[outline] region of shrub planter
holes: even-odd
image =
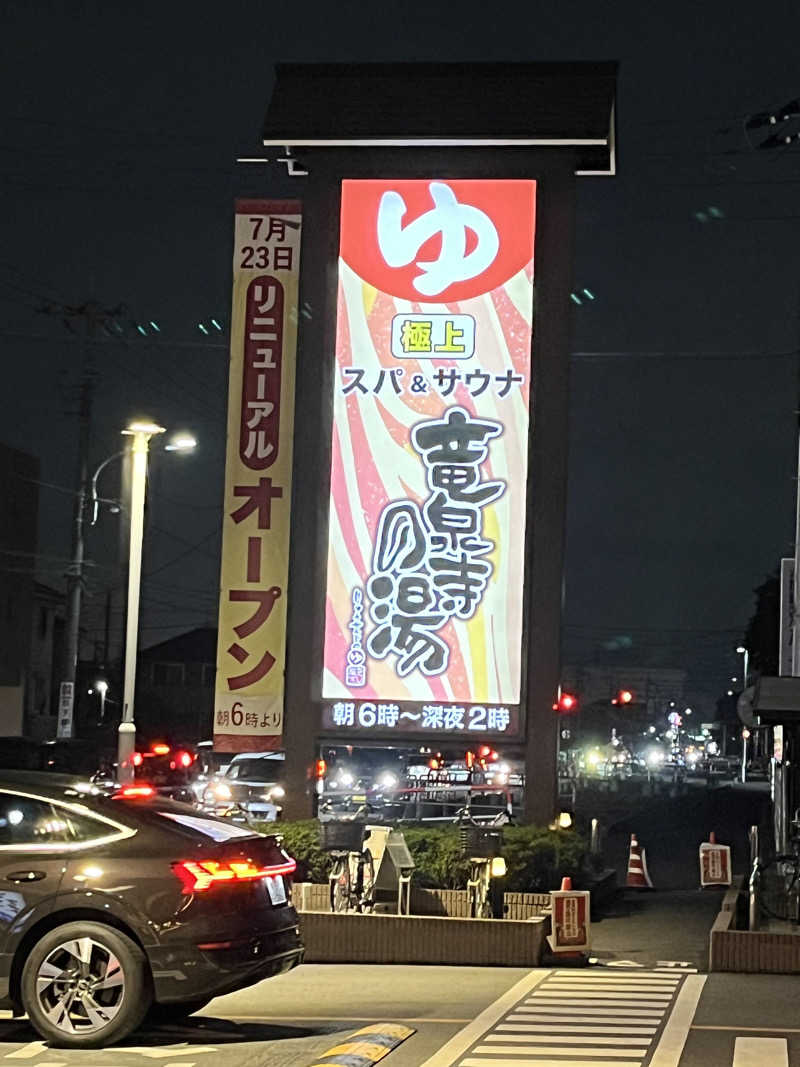
[[[743,877],[739,876],[723,899],[721,909],[713,925],[710,936],[709,959],[709,970],[713,972],[763,973],[800,974],[800,933],[775,933],[764,931],[751,931],[737,928],[737,917],[742,918],[746,915],[746,890]]]
[[[526,921],[461,919],[435,916],[419,916],[363,915],[348,913],[303,912],[300,917],[301,934],[306,950],[305,961],[320,963],[348,963],[443,964],[473,966],[501,966],[534,967],[540,964],[545,935],[550,921],[543,917]]]

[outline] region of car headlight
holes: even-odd
[[[232,792],[229,786],[225,783],[215,783],[206,790],[205,797],[206,800],[216,800],[227,801],[232,798]]]
[[[285,798],[285,791],[284,787],[278,785],[268,790],[267,797],[268,800],[281,799]]]

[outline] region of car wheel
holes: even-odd
[[[163,1025],[180,1022],[202,1009],[209,1003],[211,998],[203,998],[190,1001],[175,1003],[153,1003],[150,1008],[147,1019],[155,1025]]]
[[[56,1047],[89,1049],[103,1047],[124,1038],[142,1022],[152,1001],[146,958],[141,948],[125,935],[110,927],[95,922],[72,922],[51,930],[33,946],[24,965],[21,981],[21,999],[32,1025],[42,1037]]]

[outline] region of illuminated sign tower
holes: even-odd
[[[281,745],[286,749],[287,816],[307,814],[311,807],[309,775],[323,739],[502,746],[526,759],[526,817],[549,822],[556,807],[556,717],[552,709],[558,686],[566,469],[570,283],[576,175],[613,175],[615,64],[384,65],[279,65],[263,138],[273,177],[298,204],[302,218],[297,351],[289,567],[284,610],[288,611]],[[272,514],[290,506],[285,495]]]

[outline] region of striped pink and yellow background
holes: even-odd
[[[340,258],[338,295],[323,691],[323,698],[450,703],[520,703],[520,689],[533,282],[533,261],[502,286],[482,296],[447,304],[418,303],[389,296],[364,282]],[[364,590],[371,568],[377,524],[382,510],[389,501],[408,498],[422,504],[428,496],[424,464],[410,444],[410,430],[417,422],[440,418],[447,408],[455,405],[503,424],[503,434],[489,443],[489,456],[482,466],[482,480],[501,479],[508,485],[503,497],[483,510],[483,536],[496,544],[488,557],[494,568],[480,605],[471,620],[450,620],[438,633],[452,649],[446,673],[429,678],[416,669],[402,679],[394,672],[395,655],[382,660],[367,658],[367,685],[351,689],[344,684],[346,656],[350,643],[351,592],[356,587]],[[471,314],[476,324],[476,354],[468,360],[392,358],[390,337],[392,318],[399,313]],[[525,379],[501,399],[495,380],[476,398],[462,381],[446,398],[432,384],[439,367],[454,368],[461,378],[474,369],[503,377],[510,368]],[[363,369],[367,395],[355,389],[344,395],[342,388],[353,380],[342,372],[347,366]],[[403,394],[396,395],[389,380],[388,369],[403,366]],[[421,373],[428,384],[427,395],[410,392],[412,377]],[[382,367],[388,370],[380,394],[372,393]],[[365,591],[365,640],[372,627]]]

